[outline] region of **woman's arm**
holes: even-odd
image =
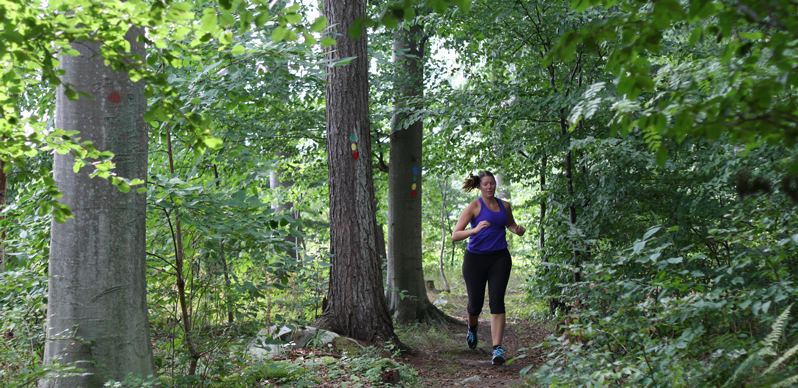
[[[475,227],[468,230],[464,230],[466,226],[474,217],[475,210],[477,201],[474,201],[465,208],[458,221],[454,229],[452,236],[452,241],[454,242],[463,240],[477,233],[491,224],[483,220]]]
[[[507,229],[519,236],[523,236],[525,232],[525,228],[522,226],[517,224],[513,217],[512,212],[511,206],[507,201],[503,201],[508,214],[508,218]]]

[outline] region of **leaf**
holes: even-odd
[[[381,20],[383,25],[388,29],[393,29],[397,27],[398,25],[398,21],[396,17],[389,13],[388,13],[383,16],[382,20]]]
[[[269,19],[269,15],[267,11],[263,9],[258,15],[255,19],[255,23],[257,27],[262,27]]]
[[[203,13],[205,13],[201,19],[201,23],[200,30],[211,33],[216,31],[218,28],[217,22],[218,23],[217,15],[215,9],[211,8],[206,8]]]
[[[231,53],[234,55],[239,55],[244,54],[246,50],[244,46],[240,45],[236,45],[232,48]]]
[[[667,148],[661,145],[660,146],[657,151],[656,158],[657,165],[661,167],[664,167],[668,159],[668,152]]]
[[[288,14],[284,16],[288,22],[292,24],[299,24],[301,21],[301,15],[295,14]]]
[[[326,48],[332,46],[336,45],[337,43],[335,40],[335,39],[328,37],[323,37],[320,42],[322,47]]]
[[[307,32],[303,32],[303,36],[305,39],[305,44],[310,45],[315,45],[317,42],[314,36],[311,34]]]
[[[364,25],[365,21],[362,16],[356,19],[350,26],[348,30],[348,35],[353,39],[357,39],[361,37],[364,31]]]
[[[342,66],[343,66],[349,63],[357,57],[347,57],[349,58],[344,58],[337,61],[332,62],[329,66],[333,67]]]
[[[312,32],[320,32],[326,29],[327,27],[328,19],[323,16],[319,16],[314,22],[310,28],[311,33]]]
[[[78,93],[71,89],[65,89],[65,92],[64,92],[67,98],[72,101],[76,101],[80,98],[79,97]]]
[[[646,240],[654,234],[658,232],[661,228],[660,226],[650,228],[645,234],[644,233],[643,240]]]
[[[204,144],[208,146],[210,148],[215,150],[221,148],[223,142],[220,138],[214,137],[207,137],[203,139]]]
[[[285,27],[281,26],[278,26],[272,33],[272,39],[276,42],[282,41],[286,35],[288,31]]]

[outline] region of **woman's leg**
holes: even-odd
[[[504,251],[505,253],[502,257],[495,261],[488,272],[488,282],[489,302],[491,314],[491,332],[494,347],[502,344],[504,330],[506,322],[506,311],[504,301],[506,290],[509,280],[512,264],[509,251]]]
[[[478,321],[478,315],[476,316],[469,313],[468,314],[468,325],[472,327],[477,325]]]
[[[482,310],[482,306],[484,302],[485,292],[485,287],[488,280],[488,270],[484,265],[484,261],[471,252],[466,251],[464,258],[462,270],[463,276],[467,291],[468,299],[467,311],[469,316],[469,323],[472,327],[478,323],[477,319]]]
[[[491,314],[491,328],[492,342],[493,346],[502,345],[503,334],[506,322],[506,314]]]

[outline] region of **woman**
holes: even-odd
[[[462,188],[466,193],[477,187],[481,193],[480,197],[472,202],[465,208],[456,225],[452,235],[453,243],[470,237],[463,263],[463,275],[466,285],[469,300],[467,308],[469,327],[467,337],[467,346],[472,349],[477,348],[477,337],[478,317],[482,310],[486,282],[489,290],[489,303],[491,315],[491,331],[493,346],[492,365],[501,365],[505,363],[504,350],[501,344],[505,325],[505,313],[504,298],[512,264],[507,245],[505,228],[522,237],[526,229],[514,221],[510,204],[495,197],[496,181],[492,173],[483,170],[478,176],[472,176],[465,180]],[[464,230],[469,221],[472,227],[468,230]]]

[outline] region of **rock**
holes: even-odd
[[[305,327],[297,327],[285,325],[279,326],[273,324],[270,328],[259,331],[256,337],[247,344],[246,352],[252,358],[259,360],[273,358],[281,355],[291,348],[301,348],[309,345],[318,347],[332,342],[339,336],[335,333],[325,330],[309,326]]]
[[[481,377],[479,376],[471,376],[473,377],[466,378],[462,380],[461,380],[460,384],[462,385],[473,384],[479,384],[481,381]]]

